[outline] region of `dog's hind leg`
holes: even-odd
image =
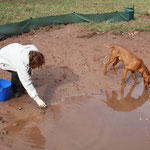
[[[117,57],[114,63],[113,64],[113,73],[116,74],[115,67],[120,61],[118,57]]]
[[[117,57],[113,57],[112,54],[108,62],[106,63],[104,71],[104,75],[106,75],[107,69],[109,64],[113,62],[113,60]]]

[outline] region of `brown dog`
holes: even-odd
[[[122,78],[122,85],[125,85],[125,80],[127,72],[130,71],[132,72],[132,75],[135,82],[137,84],[138,82],[135,75],[135,71],[138,71],[142,75],[144,80],[144,84],[145,88],[148,88],[150,81],[150,75],[149,71],[146,66],[141,59],[136,56],[132,53],[126,48],[122,46],[116,45],[108,46],[105,44],[103,45],[107,48],[112,48],[112,50],[109,61],[106,63],[104,71],[104,75],[106,75],[107,68],[109,64],[115,60],[115,62],[113,64],[113,73],[116,74],[115,67],[117,63],[121,60],[124,63],[125,67],[124,65],[124,70]]]

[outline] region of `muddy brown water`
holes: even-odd
[[[22,149],[23,150],[128,150],[150,150],[150,109],[149,90],[144,90],[142,83],[136,86],[130,86],[122,88],[118,91],[111,91],[103,90],[98,93],[94,93],[91,95],[83,95],[65,98],[61,103],[53,106],[47,109],[45,114],[40,116],[31,116],[26,119],[18,121],[18,125],[12,126],[9,127],[10,131],[8,135],[4,136],[8,138],[6,143],[4,138],[4,150],[10,150],[8,149],[18,150]]]

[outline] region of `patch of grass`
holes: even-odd
[[[132,20],[134,21],[124,22],[109,23],[105,22],[97,23],[90,22],[92,23],[83,23],[79,25],[84,26],[85,26],[85,27],[90,29],[92,31],[96,31],[94,32],[100,31],[107,32],[111,30],[114,30],[118,32],[118,33],[122,31],[128,31],[132,30],[137,31],[150,31],[150,22],[143,22],[143,20],[139,19],[135,20],[137,21]]]
[[[141,20],[138,18],[142,15],[150,14],[150,0],[114,0],[93,0],[95,1],[87,0],[35,0],[0,0],[0,24],[5,24],[9,23],[18,22],[28,19],[31,17],[35,18],[56,15],[66,14],[74,12],[85,14],[104,13],[112,12],[117,11],[123,11],[124,7],[132,7],[134,4],[135,10],[135,16],[136,20],[124,23],[125,22],[113,23],[88,23],[80,24],[88,27],[92,30],[98,31],[102,31],[106,32],[113,29],[118,31],[123,30],[131,30],[148,31],[150,30],[149,26],[150,23]]]

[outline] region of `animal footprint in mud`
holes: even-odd
[[[64,61],[61,56],[56,56],[52,54],[52,58],[53,58],[55,63],[58,64],[62,64],[60,65],[64,64]]]
[[[7,121],[2,117],[0,117],[0,122],[2,123],[6,123]]]

